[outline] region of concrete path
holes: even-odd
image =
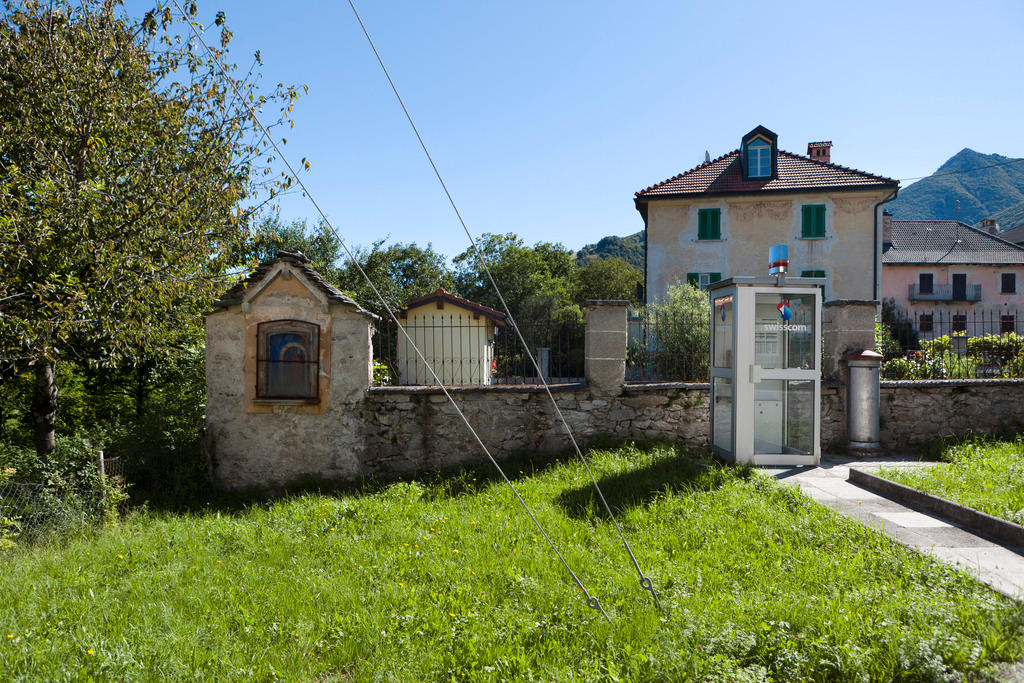
[[[921,467],[929,464],[905,458],[856,459],[824,456],[820,467],[772,468],[765,471],[786,483],[797,484],[805,495],[845,515],[884,532],[903,544],[934,557],[944,563],[966,570],[1001,593],[1017,600],[1024,599],[1024,549],[1007,546],[988,540],[932,515],[919,512],[847,482],[850,467],[869,470],[885,467]]]

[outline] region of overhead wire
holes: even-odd
[[[584,596],[587,606],[601,613],[610,623],[610,618],[596,596],[592,595],[572,568],[536,516],[482,440],[458,404],[406,330],[392,309],[342,238],[267,129],[258,118],[253,108],[241,97],[235,81],[228,76],[224,66],[196,28],[194,23],[182,9],[177,0],[172,0],[175,7],[222,74],[248,111],[251,118],[270,142],[279,157],[328,227],[338,240],[347,257],[360,273],[405,339],[429,372],[475,440],[520,503]]]
[[[937,173],[927,176],[900,178],[896,180],[902,181],[919,180],[931,178],[953,175],[961,175],[990,168],[999,167],[1024,162],[1024,158],[1020,159],[1011,159],[1004,162],[999,162],[967,169]]]
[[[539,378],[550,401],[569,438],[577,456],[583,465],[601,501],[603,507],[612,521],[635,570],[639,576],[641,588],[649,592],[660,611],[661,605],[652,581],[643,571],[582,452],[572,431],[551,391],[550,387],[534,355],[530,350],[491,271],[452,196],[385,64],[352,0],[347,0],[350,6],[422,149],[458,220],[470,243],[478,264],[483,268],[498,298],[512,328],[515,332]]]

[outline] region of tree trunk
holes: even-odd
[[[134,402],[135,416],[136,420],[140,420],[145,410],[145,406],[148,396],[148,379],[149,365],[148,361],[138,361],[135,367],[134,380]]]
[[[57,406],[57,388],[55,380],[54,365],[53,361],[38,361],[35,366],[35,384],[32,411],[34,426],[34,440],[37,455],[43,456],[52,452],[55,447],[55,421]]]

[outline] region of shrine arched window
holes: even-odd
[[[318,398],[319,366],[319,346],[320,328],[315,324],[294,320],[280,320],[258,324],[257,376],[257,398],[310,399]]]

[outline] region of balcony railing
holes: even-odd
[[[933,285],[930,292],[922,292],[919,284],[909,284],[909,299],[923,301],[964,301],[973,302],[980,301],[982,297],[982,289],[981,284],[968,283],[963,291],[954,293],[954,288],[952,284],[942,285]]]

